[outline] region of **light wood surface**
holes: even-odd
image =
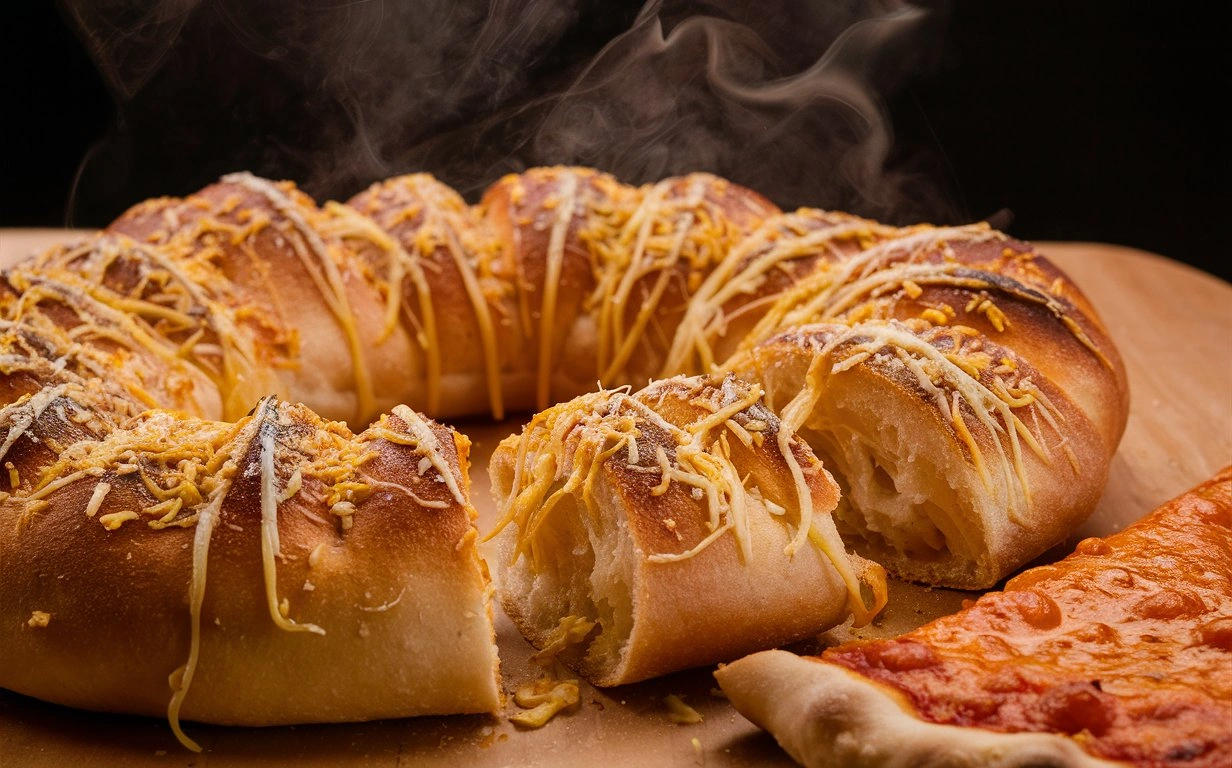
[[[204,755],[191,754],[178,746],[164,721],[78,712],[0,691],[0,766],[243,766],[293,763],[308,766],[517,766],[632,765],[695,766],[791,765],[770,737],[758,731],[715,694],[710,669],[700,669],[604,692],[583,685],[582,707],[536,731],[521,731],[503,719],[484,717],[425,718],[352,725],[249,729],[188,725],[188,732],[208,749]],[[1111,533],[1232,462],[1232,285],[1158,255],[1105,244],[1047,243],[1040,247],[1072,276],[1094,302],[1117,343],[1129,371],[1132,399],[1128,429],[1113,464],[1108,490],[1092,518],[1046,559],[1062,556],[1080,537]],[[971,594],[894,584],[889,608],[868,634],[893,635],[954,609]],[[473,438],[473,492],[484,529],[493,520],[486,475],[487,457],[500,439],[521,427],[519,420],[502,422],[466,421],[454,425]],[[531,649],[498,610],[497,629],[507,690],[535,676],[527,660]],[[60,230],[0,230],[0,266],[37,248],[72,238],[76,233]],[[675,692],[704,714],[703,723],[685,727],[669,722],[663,696]],[[851,634],[841,627],[826,636],[830,642]]]

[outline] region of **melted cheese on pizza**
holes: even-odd
[[[1066,560],[1026,571],[1008,582],[1004,591],[986,594],[960,612],[895,639],[857,643],[827,651],[822,658],[898,690],[923,720],[1004,732],[1038,731],[1068,734],[1094,756],[1146,766],[1226,766],[1232,763],[1232,471],[1230,467],[1209,483],[1159,509],[1125,531],[1104,539],[1085,539]]]

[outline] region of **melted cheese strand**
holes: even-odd
[[[401,302],[403,273],[409,274],[416,291],[416,296],[422,315],[423,338],[415,335],[426,355],[426,403],[429,410],[436,413],[439,409],[441,382],[441,352],[434,305],[431,290],[420,263],[424,255],[417,253],[414,258],[406,252],[399,243],[369,218],[346,206],[331,201],[325,205],[325,211],[335,217],[336,224],[332,228],[334,234],[344,236],[350,234],[365,238],[390,256],[391,270],[385,322],[380,341],[392,333]],[[371,407],[362,412],[370,413]]]
[[[447,501],[439,499],[424,499],[417,494],[410,488],[401,484],[389,481],[372,480],[368,483],[375,489],[389,489],[397,491],[408,497],[418,506],[427,509],[446,509],[450,506]]]
[[[693,558],[699,553],[707,548],[722,536],[734,528],[730,521],[716,528],[693,547],[683,552],[677,553],[655,553],[647,556],[648,562],[663,563],[679,562]],[[746,548],[742,547],[742,551]]]
[[[195,321],[189,316],[170,308],[149,301],[125,297],[99,286],[93,286],[86,291],[92,298],[119,311],[142,317],[152,317],[158,319],[171,321],[176,330],[187,328],[195,325]]]
[[[69,385],[63,384],[55,386],[44,386],[39,392],[24,397],[15,403],[7,405],[0,411],[0,425],[9,421],[9,431],[3,444],[0,444],[0,463],[4,460],[13,445],[35,422],[39,420],[46,409],[69,389]],[[19,412],[15,417],[13,412]]]
[[[565,241],[577,204],[578,179],[575,173],[568,171],[562,175],[561,201],[557,204],[556,217],[552,227],[546,257],[546,264],[540,311],[539,350],[536,402],[539,410],[547,408],[550,403],[551,365],[552,346],[556,330],[554,326],[560,276],[563,268]]]
[[[615,297],[620,294],[617,282],[623,283],[638,271],[641,258],[654,223],[653,213],[658,207],[667,188],[665,182],[660,182],[648,192],[643,192],[641,201],[616,239],[617,252],[603,262],[604,270],[588,303],[598,307],[597,358],[596,374],[603,380],[603,372],[609,368],[610,347],[619,345],[619,333],[615,327],[614,316],[623,312],[623,305],[618,307]],[[619,258],[625,251],[619,247],[625,244],[632,230],[636,230],[634,244],[628,259]]]
[[[446,463],[442,453],[442,448],[436,435],[424,420],[415,411],[404,404],[400,404],[392,409],[392,413],[406,423],[410,434],[415,438],[417,448],[433,465],[459,505],[469,506],[466,496],[458,484],[457,479]]]
[[[644,336],[644,329],[652,318],[672,277],[678,275],[677,266],[698,216],[697,210],[704,199],[707,187],[701,176],[695,176],[690,181],[687,198],[675,205],[681,209],[675,218],[675,231],[667,253],[659,257],[648,253],[648,243],[655,224],[666,217],[661,211],[664,199],[677,180],[668,179],[657,184],[645,196],[642,204],[631,218],[625,230],[637,224],[637,239],[627,264],[619,265],[613,260],[609,261],[609,270],[623,266],[623,275],[611,296],[605,295],[601,303],[599,373],[601,381],[608,381],[617,377]],[[636,283],[657,269],[660,273],[649,294],[643,298],[631,329],[624,329],[624,318],[628,301]],[[609,331],[615,352],[610,361],[606,356],[606,339]],[[602,282],[611,290],[614,281]]]
[[[261,503],[261,534],[263,575],[268,609],[274,624],[284,631],[308,631],[323,636],[326,630],[314,624],[300,624],[284,616],[280,610],[277,592],[276,557],[281,557],[277,514],[279,493],[276,486],[275,463],[275,443],[273,427],[269,413],[276,405],[271,398],[259,407],[260,416],[254,418],[260,445]]]
[[[464,287],[471,303],[480,333],[490,406],[493,418],[500,421],[505,417],[498,350],[494,323],[487,300],[482,291],[474,267],[467,258],[455,232],[451,227],[447,227],[447,248],[462,278]]]
[[[61,476],[56,476],[54,480],[42,484],[24,498],[28,501],[36,501],[41,499],[61,488],[85,477],[97,477],[103,475],[105,470],[101,467],[91,467]]]
[[[179,714],[194,678],[200,655],[201,627],[201,613],[206,585],[209,549],[212,535],[217,523],[222,503],[230,487],[235,468],[234,461],[229,461],[230,472],[225,473],[223,481],[216,490],[215,495],[200,513],[194,534],[191,577],[189,591],[190,625],[190,647],[188,657],[184,665],[171,674],[169,681],[173,692],[168,705],[167,716],[170,727],[180,743],[193,752],[202,752],[202,747],[184,733],[180,725]]]
[[[626,334],[622,326],[623,307],[633,287],[634,281],[630,280],[627,287],[622,284],[621,291],[617,298],[617,306],[621,308],[617,315],[617,323],[614,331],[616,335],[617,349],[612,361],[602,375],[602,380],[612,380],[626,364],[644,335],[644,329],[652,317],[671,279],[675,275],[674,268],[689,232],[692,221],[691,214],[686,213],[682,218],[682,223],[673,242],[670,252],[659,267],[659,275],[649,295],[645,297],[634,320],[632,327]],[[632,269],[626,275],[634,274]]]
[[[798,491],[800,506],[800,516],[797,534],[789,544],[786,551],[789,556],[794,554],[807,538],[812,525],[812,497],[805,482],[803,471],[795,457],[790,445],[791,436],[797,433],[806,423],[820,397],[821,391],[819,387],[805,386],[783,409],[780,415],[780,428],[778,434],[779,449],[787,464]],[[806,382],[810,382],[815,368],[819,368],[824,356],[818,354],[814,358],[806,375]]]
[[[849,606],[855,627],[864,626],[884,608],[886,599],[884,579],[870,578],[865,580],[874,592],[872,605],[865,604],[861,588],[861,580],[852,569],[852,562],[830,514],[814,518],[812,497],[797,458],[791,448],[791,436],[804,426],[821,395],[821,387],[807,386],[783,409],[778,437],[779,449],[787,463],[797,490],[800,506],[800,518],[797,533],[785,551],[791,557],[806,540],[818,547],[835,568],[847,589]],[[822,369],[822,362],[829,356],[817,354],[811,363],[806,381],[811,381],[814,375]]]
[[[323,223],[322,228],[337,238],[356,237],[365,239],[391,256],[388,263],[390,271],[387,288],[386,307],[381,333],[377,341],[383,341],[389,337],[396,326],[402,299],[402,279],[409,269],[418,294],[426,282],[422,270],[416,262],[411,259],[395,238],[370,218],[359,214],[353,209],[333,201],[328,201],[322,209],[333,218]]]
[[[352,358],[359,414],[370,414],[375,410],[375,396],[370,375],[364,360],[363,343],[360,338],[354,313],[350,308],[345,287],[338,269],[325,244],[296,208],[294,203],[272,183],[245,172],[224,176],[222,181],[240,185],[264,197],[296,227],[315,259],[307,258],[299,244],[299,238],[288,238],[297,256],[309,274],[338,323],[347,341]]]

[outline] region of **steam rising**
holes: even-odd
[[[679,2],[652,0],[639,10],[581,0],[386,3],[375,0],[314,5],[218,0],[166,0],[154,5],[128,0],[64,0],[64,15],[77,30],[118,104],[117,129],[83,161],[75,196],[82,211],[110,203],[109,218],[142,196],[189,192],[236,168],[295,180],[317,198],[344,199],[376,179],[412,171],[430,171],[471,198],[503,173],[546,164],[595,165],[632,184],[696,170],[710,171],[756,188],[783,206],[809,205],[845,209],[887,220],[944,219],[950,214],[932,182],[912,166],[916,159],[895,146],[885,100],[937,63],[942,12],[903,2]]]

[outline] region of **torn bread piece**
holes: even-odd
[[[818,455],[843,488],[835,519],[842,536],[856,552],[885,566],[894,576],[935,586],[972,590],[989,588],[1069,535],[1093,510],[1103,490],[1115,441],[1055,379],[1020,355],[968,329],[918,326],[898,321],[869,320],[854,327],[836,323],[808,325],[778,334],[728,362],[737,375],[763,382],[767,402]]]
[[[666,378],[632,395],[623,390],[601,390],[539,413],[520,435],[509,436],[494,453],[490,468],[500,518],[492,534],[498,594],[508,615],[529,640],[602,687],[628,683],[808,638],[854,615],[857,624],[867,622],[885,603],[885,576],[879,566],[846,553],[829,516],[839,497],[836,484],[805,444],[780,429],[779,421],[761,402],[761,389],[731,376]]]

